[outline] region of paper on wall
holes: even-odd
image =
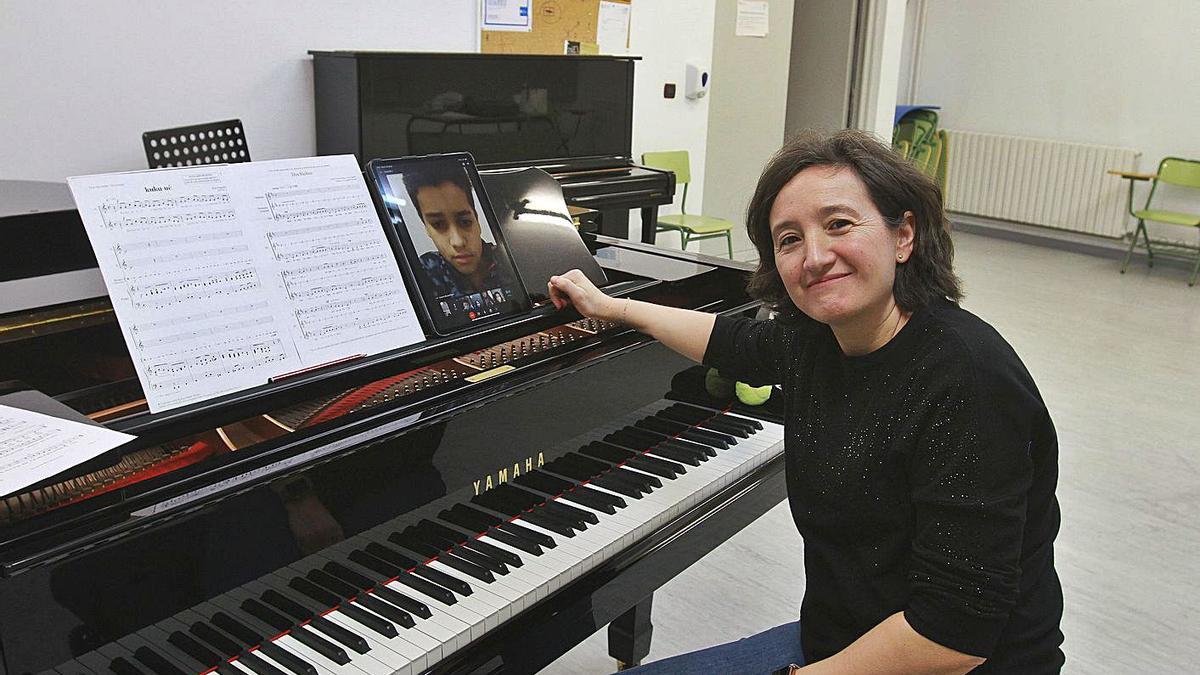
[[[631,4],[615,2],[603,0],[599,4],[597,31],[597,42],[600,52],[606,54],[617,54],[624,53],[628,48],[628,39],[629,33]]]
[[[735,36],[764,37],[768,36],[769,14],[768,2],[764,0],[738,0],[735,32]]]
[[[532,28],[532,13],[531,0],[481,0],[481,9],[480,13],[481,31],[503,31],[530,32]]]

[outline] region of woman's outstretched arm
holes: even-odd
[[[590,318],[621,322],[654,338],[669,348],[694,361],[701,362],[708,346],[715,320],[715,314],[664,306],[628,299],[614,299],[601,291],[579,270],[572,270],[562,275],[551,277],[548,286],[551,300],[558,309],[571,305],[582,314]]]

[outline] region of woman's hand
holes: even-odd
[[[621,313],[621,301],[610,297],[600,290],[579,269],[572,269],[564,274],[550,277],[548,287],[550,299],[557,309],[562,309],[568,306],[572,306],[583,315],[589,318],[601,320],[619,320]]]

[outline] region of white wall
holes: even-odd
[[[708,135],[707,165],[704,174],[709,186],[701,200],[689,194],[690,211],[728,219],[734,222],[733,245],[736,257],[746,258],[753,249],[745,232],[744,217],[746,208],[764,164],[783,143],[789,78],[793,9],[793,0],[769,0],[769,28],[767,38],[735,36],[736,0],[717,0]],[[727,255],[724,239],[700,241],[700,250],[715,255]],[[674,242],[670,235],[664,233],[664,240]]]
[[[701,206],[705,189],[706,143],[709,120],[709,97],[689,101],[684,97],[685,67],[689,61],[707,69],[712,65],[715,0],[633,0],[629,53],[643,56],[636,68],[633,149],[635,161],[646,151],[689,150],[693,182],[689,188],[689,203],[695,211]],[[635,239],[640,236],[641,223],[640,214],[635,212],[630,217],[630,229]],[[663,90],[664,83],[676,83],[676,99],[664,99]],[[662,207],[661,212],[672,212],[671,207]]]
[[[182,0],[114,0],[83,2],[72,0],[4,0],[0,10],[0,179],[60,180],[69,175],[146,168],[140,134],[146,130],[235,117],[243,119],[252,156],[258,160],[315,154],[311,61],[308,49],[360,49],[474,51],[475,0],[357,0],[349,3],[294,0],[258,0],[254,2],[198,2]]]
[[[145,168],[140,136],[144,130],[236,117],[243,119],[253,158],[264,159],[313,155],[315,147],[310,49],[354,49],[466,52],[477,50],[476,0],[257,0],[253,2],[166,0],[0,0],[0,179],[61,180],[71,175]],[[634,0],[629,53],[644,56],[636,67],[633,149],[635,158],[644,150],[682,148],[692,151],[693,171],[700,180],[693,187],[697,206],[702,198],[708,101],[691,102],[681,98],[685,61],[708,64],[712,53],[714,0]],[[663,82],[678,82],[681,96],[673,101],[662,99]]]
[[[1171,154],[1200,158],[1200,3],[1195,0],[1063,0],[1009,0],[1005,2],[961,2],[954,0],[926,0],[928,6],[918,73],[917,101],[942,105],[941,125],[950,128],[1122,146],[1142,151],[1142,169],[1153,169],[1161,157]]]

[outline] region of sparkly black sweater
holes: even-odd
[[[829,327],[806,318],[798,323],[717,317],[704,362],[727,376],[754,384],[781,383],[786,417],[786,479],[792,516],[804,540],[806,590],[801,609],[801,640],[809,663],[835,654],[898,610],[918,633],[948,648],[988,659],[977,672],[1056,673],[1063,662],[1059,624],[1064,604],[1053,562],[1053,543],[1061,521],[1056,497],[1057,445],[1054,427],[1034,382],[1013,349],[991,326],[947,300],[940,300],[918,311],[893,339],[876,352],[854,358],[843,355]]]

